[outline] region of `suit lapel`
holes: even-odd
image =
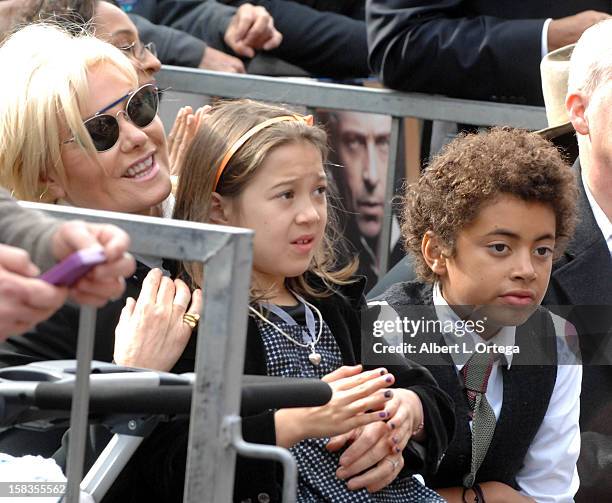
[[[595,220],[582,183],[579,161],[577,160],[574,166],[576,170],[579,183],[579,221],[574,235],[563,257],[553,271],[551,282],[551,287],[560,291],[568,304],[575,305],[612,305],[612,290],[610,286],[612,279],[612,260],[603,235]]]

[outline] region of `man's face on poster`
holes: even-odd
[[[348,210],[354,212],[360,233],[367,238],[375,238],[380,234],[383,220],[385,187],[391,125],[391,120],[389,116],[351,112],[337,112],[337,131],[338,145],[336,145],[340,164],[344,166],[344,175],[348,190]]]

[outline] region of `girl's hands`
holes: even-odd
[[[417,441],[423,441],[425,438],[425,433],[423,428],[424,420],[424,413],[421,401],[415,392],[403,388],[393,389],[393,399],[386,404],[385,411],[389,418],[387,425],[392,435],[390,445],[397,452],[401,452],[412,437]]]
[[[340,466],[335,474],[341,479],[348,480],[347,487],[352,490],[366,488],[371,492],[379,491],[395,479],[403,467],[404,463],[402,453],[411,437],[423,441],[424,435],[422,428],[423,411],[420,399],[414,392],[404,389],[392,389],[393,397],[386,402],[384,412],[389,420],[385,423],[374,423],[330,439],[326,449],[333,451],[337,451],[348,443],[352,443],[340,457]]]
[[[344,366],[323,377],[323,381],[329,383],[332,389],[332,398],[327,404],[320,407],[281,409],[275,413],[275,421],[277,446],[290,447],[305,439],[326,437],[345,433],[355,428],[379,421],[387,417],[387,412],[381,412],[392,395],[384,390],[394,384],[394,377],[382,368],[362,373],[362,365],[351,367]]]
[[[164,277],[159,269],[151,269],[143,282],[141,292],[136,302],[133,298],[128,298],[115,331],[114,361],[121,365],[148,368],[167,371],[173,367],[183,352],[192,333],[192,328],[183,321],[183,315],[187,312],[198,316],[202,307],[202,291],[198,289],[191,294],[186,284],[182,281]]]
[[[185,154],[201,124],[203,118],[212,107],[207,105],[200,108],[194,113],[190,106],[183,107],[179,111],[167,139],[170,165],[170,175],[180,176]]]

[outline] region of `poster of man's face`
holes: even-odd
[[[359,255],[360,265],[358,273],[366,275],[370,288],[377,282],[379,272],[378,267],[379,260],[378,249],[384,218],[385,191],[388,167],[391,120],[389,116],[347,111],[327,111],[320,114],[322,121],[326,123],[330,136],[331,155],[329,160],[333,163],[332,174],[343,202],[345,225],[345,236]]]
[[[384,203],[391,124],[390,116],[367,114],[356,112],[337,112],[336,119],[335,151],[338,157],[338,162],[343,168],[344,180],[346,184],[346,201],[349,211],[354,213],[360,234],[366,238],[376,240],[381,232],[383,219]]]

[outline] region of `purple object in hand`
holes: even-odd
[[[106,257],[102,249],[98,248],[87,248],[73,253],[44,273],[39,276],[40,279],[57,286],[72,286],[95,266],[106,261]]]

